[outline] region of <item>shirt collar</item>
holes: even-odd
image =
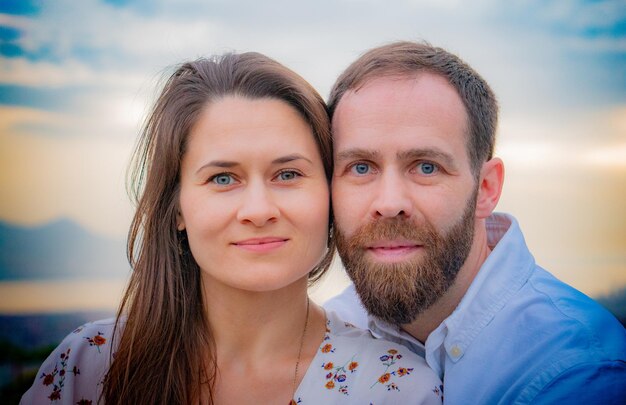
[[[486,221],[488,244],[492,250],[457,307],[429,336],[425,345],[395,325],[392,325],[372,316],[368,316],[368,326],[375,336],[403,344],[415,352],[425,357],[429,366],[443,378],[446,355],[454,363],[460,360],[477,335],[493,318],[509,299],[527,280],[534,266],[534,259],[528,250],[517,221],[511,215],[494,213]]]
[[[425,358],[425,345],[411,335],[400,328],[400,326],[389,323],[371,315],[368,315],[368,328],[375,337],[391,341],[405,346],[415,353]]]

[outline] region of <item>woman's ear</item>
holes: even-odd
[[[477,202],[476,207],[476,217],[483,219],[492,214],[499,200],[502,190],[504,178],[504,166],[501,159],[494,157],[483,164],[479,178]]]
[[[180,231],[182,231],[186,229],[184,219],[181,212],[179,210],[176,215],[177,230]]]

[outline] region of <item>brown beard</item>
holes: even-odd
[[[474,223],[477,189],[468,202],[461,218],[444,235],[440,234],[430,222],[419,223],[400,217],[376,220],[363,225],[348,239],[336,226],[334,234],[339,254],[346,269],[366,310],[371,314],[392,324],[406,324],[412,322],[416,317],[442,297],[454,282],[459,271],[466,260],[472,245],[474,233]],[[376,241],[402,239],[418,242],[423,247],[425,255],[401,263],[374,263],[367,258],[367,247]]]

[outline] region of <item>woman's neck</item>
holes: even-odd
[[[215,389],[216,400],[229,398],[229,402],[233,403],[234,386],[239,385],[239,390],[235,390],[239,400],[246,402],[246,394],[257,399],[262,398],[269,402],[287,403],[292,395],[296,363],[298,363],[298,373],[295,386],[299,384],[323,339],[325,330],[325,315],[322,309],[311,301],[307,320],[307,280],[304,278],[282,289],[269,292],[254,292],[237,290],[212,283],[205,285],[204,294],[208,319],[215,345],[218,373]]]
[[[218,351],[252,355],[256,352],[262,352],[264,348],[272,344],[288,344],[300,338],[301,332],[304,326],[307,302],[306,280],[304,279],[280,290],[267,292],[258,292],[244,291],[215,283],[206,283],[204,291],[204,298],[207,316]]]

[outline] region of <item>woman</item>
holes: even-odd
[[[44,363],[32,388],[24,395],[22,402],[96,403],[99,399],[109,404],[354,403],[387,402],[440,403],[439,381],[421,359],[396,344],[372,339],[370,335],[338,320],[307,299],[307,285],[328,270],[334,250],[329,224],[329,181],[332,171],[332,153],[328,119],[322,98],[301,77],[269,58],[254,52],[185,63],[169,78],[146,124],[135,155],[134,190],[139,204],[129,234],[129,257],[134,271],[116,319],[88,324],[70,334]]]

